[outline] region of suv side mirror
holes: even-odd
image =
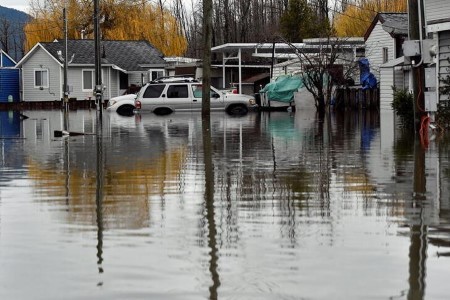
[[[213,93],[212,96],[212,98],[220,98],[220,95],[217,93]]]

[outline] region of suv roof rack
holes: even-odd
[[[167,76],[159,77],[149,82],[152,83],[157,83],[176,82],[198,82],[197,80],[190,76],[180,75],[177,75],[173,76]]]

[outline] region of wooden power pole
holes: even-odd
[[[212,0],[203,0],[203,60],[202,99],[202,116],[204,117],[210,115],[210,97],[211,75],[211,54],[212,32],[212,15],[213,7]]]

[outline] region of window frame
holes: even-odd
[[[149,81],[151,81],[156,79],[159,77],[153,78],[152,79],[153,72],[161,72],[163,77],[164,75],[165,77],[165,69],[161,68],[158,68],[154,69],[149,69],[148,71]]]
[[[387,63],[389,60],[389,48],[387,47],[382,47],[382,63]]]
[[[94,90],[95,86],[94,80],[95,74],[95,70],[91,69],[82,69],[82,91],[85,92],[92,92]],[[90,72],[92,74],[91,79],[91,83],[92,87],[88,89],[89,88],[85,88],[85,83],[84,79],[85,77],[85,72]]]
[[[46,68],[35,68],[33,73],[34,75],[34,88],[49,88],[49,70]],[[45,77],[46,80],[45,85],[36,85],[37,72],[42,72],[40,73],[42,74],[44,71],[46,75]],[[41,82],[44,78],[42,75],[41,75]]]

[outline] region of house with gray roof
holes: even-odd
[[[148,81],[164,74],[165,61],[162,53],[147,41],[106,41],[101,41],[102,82],[104,87],[104,100],[123,94],[130,86],[140,86]],[[64,62],[62,55],[64,45],[63,41],[56,40],[52,42],[38,43],[17,63],[16,67],[21,69],[21,100],[29,102],[36,101],[54,101],[63,99],[63,88]],[[67,71],[67,83],[69,87],[69,98],[75,98],[79,100],[85,100],[94,99],[93,92],[95,81],[95,54],[94,40],[84,40],[68,40],[67,49],[68,64]]]
[[[408,17],[407,13],[378,13],[375,17],[364,35],[365,45],[365,54],[370,64],[371,72],[380,80],[380,66],[389,61],[403,56],[403,51],[402,47],[403,43],[408,37]]]

